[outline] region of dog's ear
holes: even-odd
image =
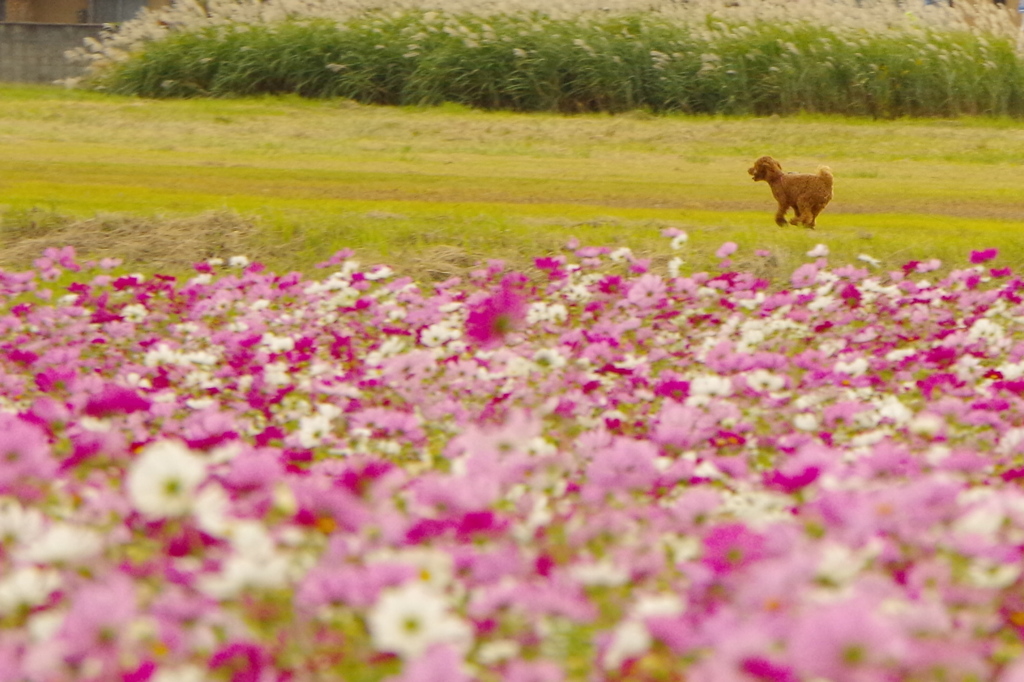
[[[771,156],[762,156],[755,161],[752,168],[748,169],[748,173],[756,179],[764,179],[767,173],[773,165],[778,165]]]

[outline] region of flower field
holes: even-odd
[[[937,262],[908,262],[900,271],[880,272],[867,255],[856,265],[830,266],[827,247],[817,246],[781,288],[731,268],[737,245],[724,243],[718,272],[685,273],[686,234],[667,229],[665,248],[677,254],[662,273],[626,250],[572,245],[521,273],[492,261],[464,280],[421,285],[383,266],[362,267],[343,252],[323,264],[322,278],[273,273],[241,257],[198,264],[191,279],[120,274],[115,261],[78,263],[71,249],[49,249],[32,271],[0,273],[0,681],[508,680],[542,682],[561,680],[1022,680],[1024,501],[1024,343],[1017,332],[1024,313],[1024,284],[990,249],[974,251],[939,279]]]

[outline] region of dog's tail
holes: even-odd
[[[830,168],[827,166],[821,165],[823,166],[819,166],[817,172],[818,176],[830,186],[832,186],[833,182],[833,174]]]

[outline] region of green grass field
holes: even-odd
[[[72,243],[85,255],[121,255],[136,270],[182,270],[193,260],[240,250],[280,270],[307,270],[340,248],[351,247],[364,262],[385,262],[416,276],[445,277],[489,257],[521,262],[558,250],[572,236],[585,245],[628,246],[662,264],[670,254],[661,230],[672,225],[690,233],[687,269],[715,268],[714,251],[726,240],[741,246],[734,260],[770,276],[788,273],[817,242],[829,245],[836,263],[869,254],[894,269],[908,260],[938,257],[951,266],[963,265],[971,248],[999,247],[999,265],[1024,266],[1024,122],[988,119],[875,121],[820,117],[754,119],[658,117],[643,114],[570,116],[476,112],[454,107],[410,109],[364,107],[345,101],[309,101],[296,98],[154,101],[113,97],[50,87],[0,85],[0,264],[23,267],[45,246]],[[762,153],[780,158],[786,170],[809,171],[827,163],[836,175],[835,199],[819,218],[817,231],[775,226],[769,187],[751,181],[745,169]],[[772,259],[754,255],[756,250],[771,251]]]

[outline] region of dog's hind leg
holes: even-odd
[[[815,204],[807,202],[801,202],[796,206],[795,211],[796,214],[791,222],[794,225],[802,225],[813,230],[815,227],[815,221],[817,213],[821,211]]]

